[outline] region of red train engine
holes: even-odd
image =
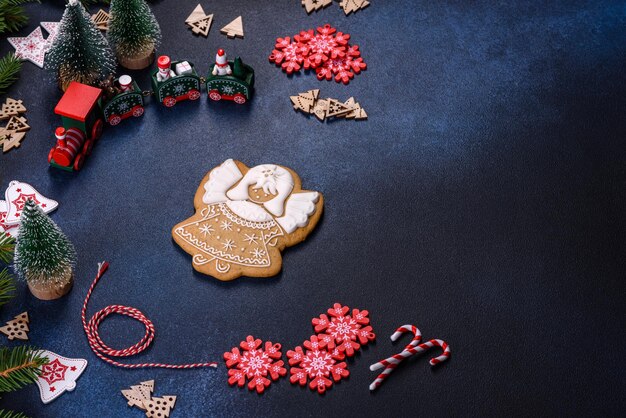
[[[55,113],[61,116],[63,126],[56,129],[55,134],[57,140],[55,145],[49,153],[48,160],[51,166],[70,171],[77,171],[81,169],[87,156],[91,153],[94,143],[100,138],[103,126],[102,105],[102,90],[98,88],[76,82],[72,82],[55,108]]]

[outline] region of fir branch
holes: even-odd
[[[1,409],[0,412],[0,418],[29,418],[24,413]]]
[[[15,290],[14,279],[6,268],[0,271],[0,306],[6,304],[9,300],[13,298],[14,295],[12,294]]]
[[[28,17],[25,13],[22,6],[24,4],[33,2],[40,3],[40,0],[0,0],[0,34],[7,32],[15,32],[24,26],[28,21]]]
[[[0,59],[0,94],[3,94],[8,88],[12,84],[16,81],[19,76],[19,73],[21,69],[21,60],[14,55],[13,53],[9,53]]]
[[[7,347],[0,347],[0,392],[9,392],[17,390],[27,385],[35,382],[41,373],[40,367],[48,362],[47,358],[41,356],[41,351],[28,346],[19,346],[11,349]]]
[[[14,250],[15,244],[15,240],[9,235],[4,235],[0,234],[0,261],[5,262],[3,263],[8,264],[12,261]]]

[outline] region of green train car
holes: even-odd
[[[112,126],[118,125],[123,120],[132,116],[135,117],[139,117],[143,115],[144,111],[144,98],[141,90],[135,81],[133,79],[132,86],[132,90],[120,93],[115,96],[104,105],[103,112],[105,120]],[[114,80],[117,83],[119,79]]]
[[[212,101],[231,100],[238,104],[245,104],[251,98],[254,84],[254,70],[250,66],[243,64],[240,58],[237,58],[233,61],[227,61],[232,70],[232,75],[213,76],[210,70],[206,80],[206,87],[208,96]]]
[[[172,107],[178,102],[185,100],[196,100],[200,98],[201,80],[196,71],[193,63],[188,62],[191,67],[191,73],[187,74],[175,75],[164,81],[158,81],[157,76],[159,71],[157,68],[152,74],[152,86],[156,99],[167,107]],[[175,67],[180,61],[172,62],[172,67]]]

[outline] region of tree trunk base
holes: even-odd
[[[32,294],[37,298],[41,300],[54,300],[60,298],[68,293],[71,289],[73,285],[74,280],[72,275],[70,275],[68,280],[63,284],[59,285],[57,284],[42,284],[28,283],[28,287]]]
[[[154,48],[151,52],[146,55],[133,57],[131,58],[118,56],[117,58],[120,65],[127,69],[134,70],[138,70],[145,69],[153,63],[155,57],[155,53]]]

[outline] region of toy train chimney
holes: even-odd
[[[57,146],[62,148],[66,147],[66,132],[65,128],[61,127],[58,127],[55,131],[55,136],[57,140]]]

